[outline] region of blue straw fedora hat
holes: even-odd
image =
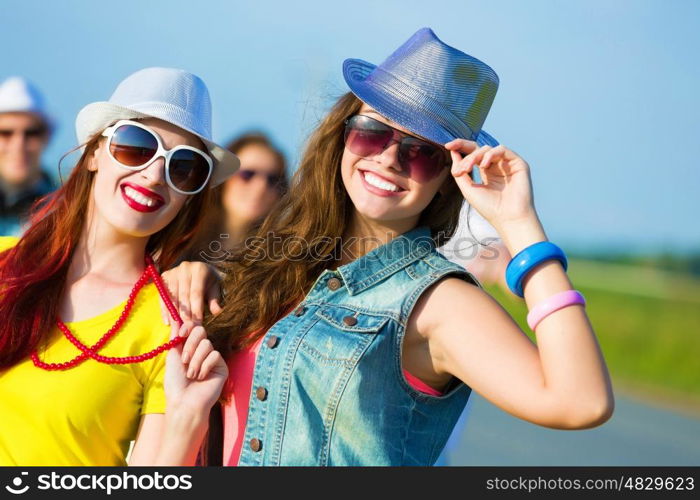
[[[81,109],[76,118],[76,131],[79,144],[84,144],[95,134],[100,132],[120,119],[158,118],[177,126],[199,137],[204,143],[212,157],[214,168],[209,182],[211,187],[220,184],[238,170],[240,163],[238,157],[226,149],[213,142],[211,129],[212,115],[210,96],[205,84],[198,76],[183,70],[170,68],[150,67],[133,73],[120,83],[108,101],[93,102]]]
[[[499,80],[493,69],[481,61],[442,42],[430,28],[421,28],[378,66],[359,59],[346,59],[343,64],[343,73],[346,82],[354,94],[381,114],[415,134],[439,144],[444,144],[456,138],[462,138],[475,141],[480,145],[496,146],[499,142],[481,129],[497,91]]]

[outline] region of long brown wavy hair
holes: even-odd
[[[101,135],[97,134],[87,142],[83,153],[65,183],[56,191],[38,200],[33,207],[29,227],[14,247],[0,253],[0,318],[7,319],[0,322],[0,369],[9,368],[23,359],[45,342],[55,325],[69,267],[84,226],[95,173],[87,168],[88,160],[98,147]],[[189,199],[170,223],[149,238],[146,249],[160,270],[164,270],[173,264],[194,233],[206,206],[211,202],[210,188],[206,188]]]
[[[244,248],[236,251],[220,265],[226,276],[223,283],[224,310],[216,316],[207,318],[205,326],[216,346],[223,354],[251,345],[306,295],[321,272],[335,265],[339,245],[353,213],[353,206],[342,180],[340,166],[344,148],[344,122],[360,110],[362,102],[350,92],[338,100],[310,137],[298,168],[293,177],[289,189]],[[418,224],[430,226],[432,236],[438,246],[444,244],[454,234],[464,198],[451,175],[448,180],[421,214]],[[269,250],[275,245],[284,248],[286,254],[307,256],[299,259],[281,259]]]

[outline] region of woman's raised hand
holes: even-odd
[[[202,262],[194,262],[184,261],[176,267],[161,274],[162,278],[170,294],[171,298],[183,321],[191,321],[197,324],[201,324],[204,317],[204,307],[205,301],[212,314],[216,315],[222,310],[220,302],[221,298],[221,292],[219,283],[220,278],[213,266]],[[172,320],[166,307],[161,298],[161,312],[165,324],[171,324]]]
[[[476,142],[462,139],[456,139],[445,144],[452,157],[452,174],[466,200],[490,223],[497,229],[510,221],[524,220],[534,214],[533,194],[529,164],[514,152],[502,145],[496,147],[486,146],[479,147]],[[479,167],[483,184],[476,184],[469,176],[475,166]]]

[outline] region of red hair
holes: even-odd
[[[95,172],[86,169],[86,161],[96,150],[100,139],[99,135],[89,140],[82,155],[67,180],[58,190],[43,197],[34,204],[29,227],[14,247],[0,253],[0,319],[0,369],[9,368],[25,358],[44,343],[55,325],[71,259],[83,230]],[[165,269],[174,263],[193,235],[201,219],[202,208],[211,201],[211,189],[207,188],[187,201],[173,220],[164,228],[149,238],[146,250],[153,258],[160,269]]]

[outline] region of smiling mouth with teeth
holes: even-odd
[[[135,190],[127,186],[126,186],[124,190],[127,195],[131,198],[140,203],[146,205],[150,207],[156,205],[156,200],[147,197],[141,194]]]
[[[360,170],[361,175],[364,181],[370,186],[377,188],[381,190],[386,191],[393,193],[397,193],[401,192],[405,190],[394,184],[372,173],[372,172]]]
[[[164,205],[164,200],[148,196],[134,188],[128,185],[122,185],[121,188],[123,198],[130,207],[141,212],[152,212],[157,210]]]

